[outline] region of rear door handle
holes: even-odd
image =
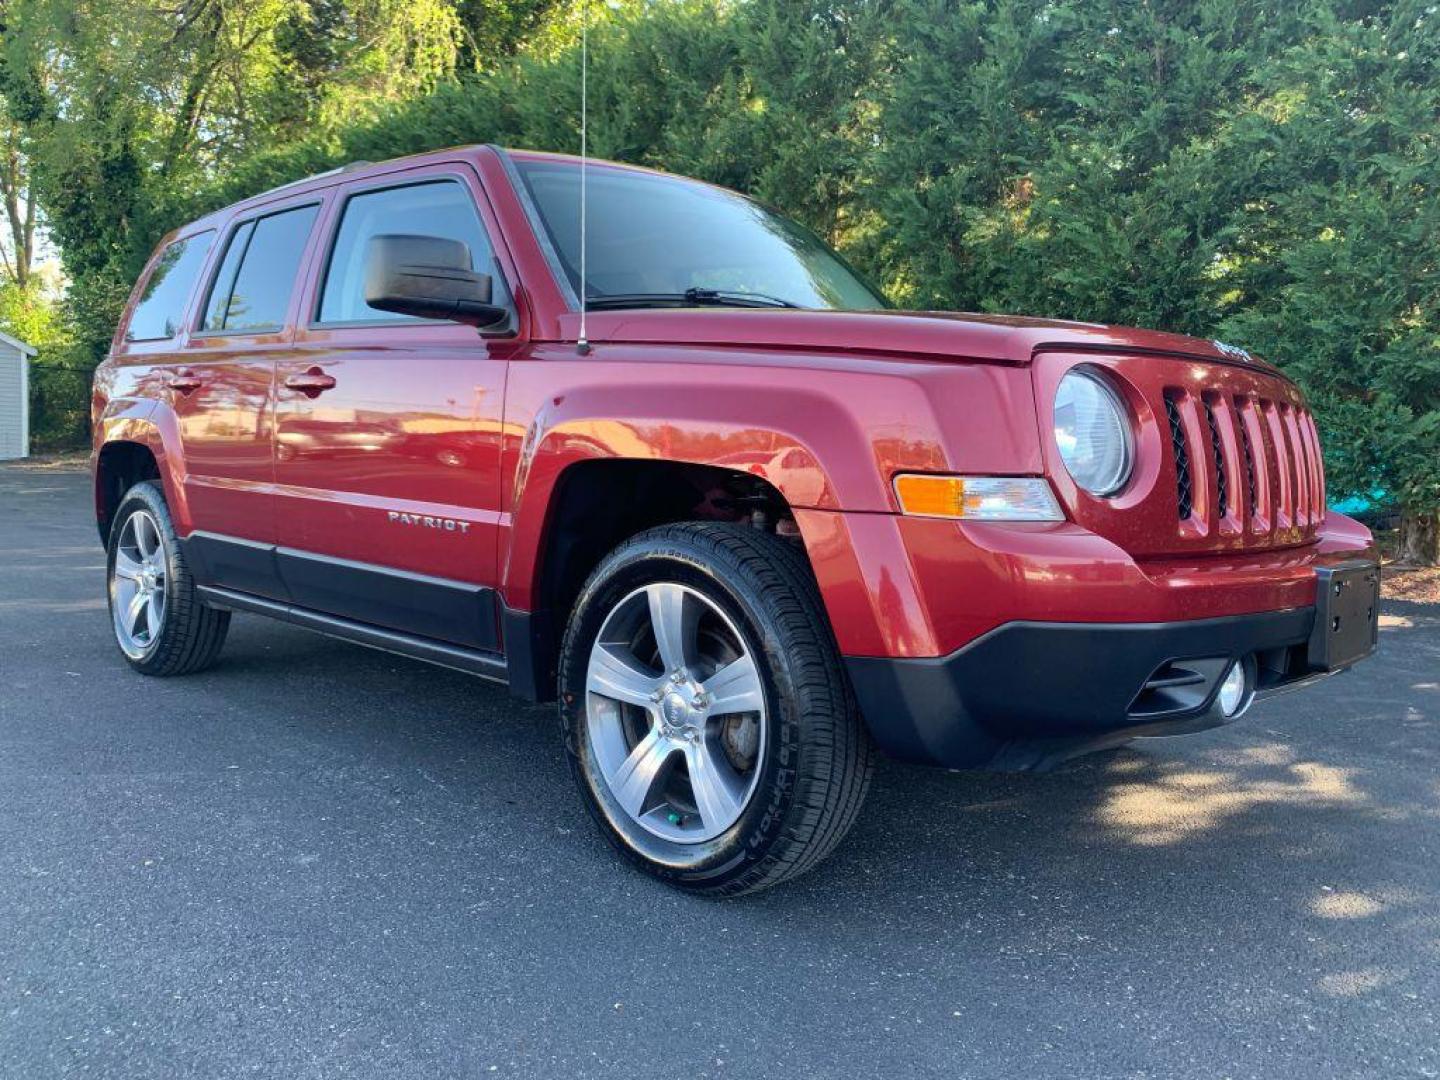
[[[287,388],[300,391],[313,398],[322,392],[336,387],[336,379],[317,366],[313,366],[303,373],[298,373],[287,377],[284,384]]]
[[[192,372],[188,370],[183,370],[167,376],[166,383],[168,387],[182,394],[187,395],[200,388],[202,384],[201,380]]]

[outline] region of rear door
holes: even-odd
[[[264,596],[284,598],[270,551],[276,541],[273,445],[274,374],[276,359],[292,348],[297,285],[322,203],[313,195],[301,201],[272,205],[237,216],[228,226],[182,358],[175,372],[185,388],[176,394],[176,409],[185,459],[185,484],[195,527],[187,546],[202,582]]]
[[[127,319],[122,339],[114,352],[119,362],[149,371],[143,379],[148,391],[168,404],[179,423],[182,449],[181,461],[168,463],[181,489],[171,501],[177,529],[185,535],[198,515],[205,519],[235,513],[237,500],[216,492],[209,484],[191,484],[186,471],[189,452],[193,449],[200,462],[200,476],[230,469],[230,462],[218,461],[193,430],[184,438],[186,421],[210,403],[204,385],[215,377],[207,372],[202,380],[191,370],[185,354],[186,328],[200,290],[202,273],[216,243],[216,230],[211,228],[177,237],[158,252],[147,269],[142,286]]]
[[[486,651],[498,650],[496,583],[497,533],[501,520],[500,440],[507,361],[521,348],[513,266],[496,245],[493,219],[474,171],[458,164],[373,176],[342,188],[325,225],[328,248],[305,299],[310,323],[297,334],[295,355],[278,366],[276,424],[279,541],[278,564],[294,601],[305,607],[384,628]],[[511,327],[505,337],[484,337],[472,327],[400,316],[371,308],[364,301],[364,259],[369,238],[379,234],[417,234],[461,240],[469,247],[473,268],[493,274],[495,301],[512,307]]]

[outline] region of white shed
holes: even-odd
[[[36,351],[33,347],[0,331],[0,460],[28,457],[29,451],[29,361]]]

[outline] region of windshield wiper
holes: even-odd
[[[756,293],[698,288],[691,288],[679,293],[648,293],[614,294],[586,297],[586,305],[591,310],[636,307],[665,306],[725,306],[749,308],[799,308],[797,304],[778,298]]]

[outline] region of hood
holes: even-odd
[[[1133,352],[1226,363],[1279,375],[1276,369],[1241,349],[1214,341],[1163,332],[1100,324],[1013,316],[941,312],[857,312],[720,308],[685,308],[589,312],[587,331],[591,342],[726,345],[903,356],[908,359],[964,360],[1026,365],[1038,351]],[[568,314],[560,320],[561,337],[569,341],[578,338],[579,314]]]

